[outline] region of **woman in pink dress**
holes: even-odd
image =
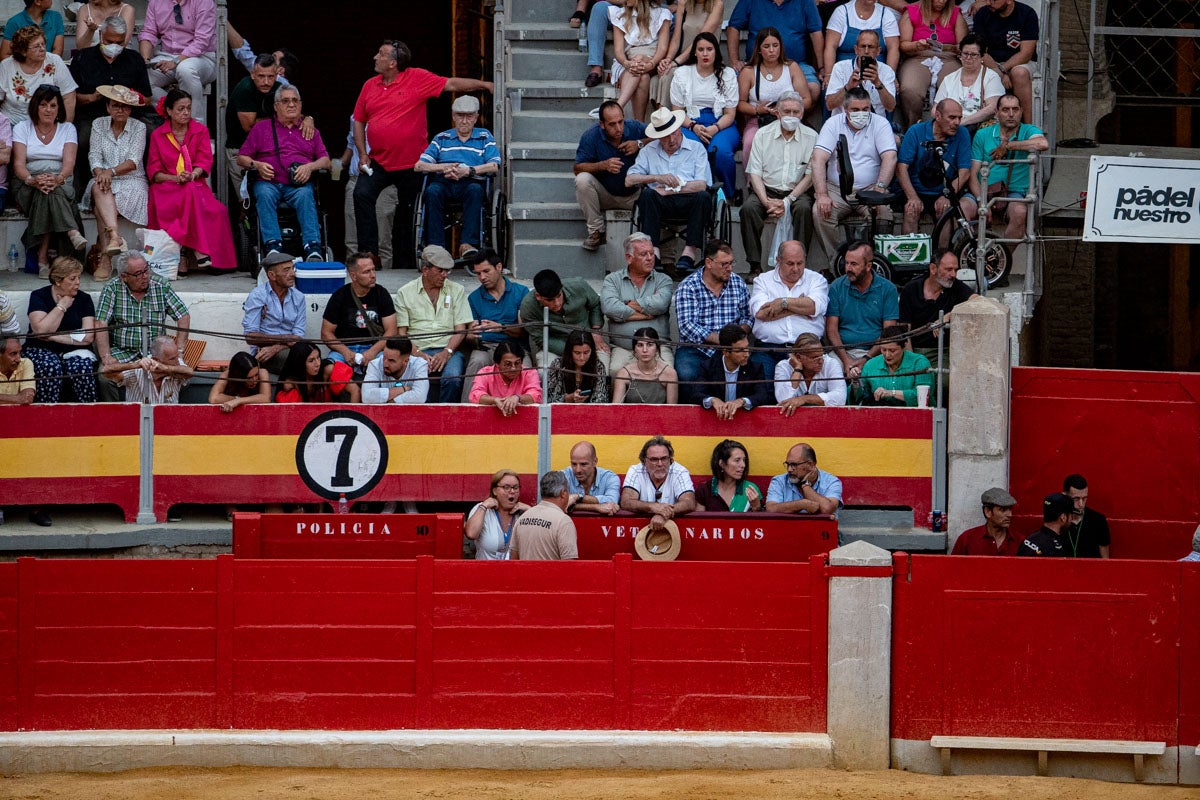
[[[237,267],[227,210],[214,195],[206,180],[213,165],[213,157],[207,127],[191,119],[191,97],[178,89],[171,89],[160,103],[159,111],[168,121],[150,135],[147,162],[147,172],[150,183],[148,208],[149,228],[163,230],[184,248],[194,250],[197,268],[231,271]],[[180,276],[186,274],[181,260]]]

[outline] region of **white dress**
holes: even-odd
[[[66,65],[59,56],[48,52],[42,67],[31,76],[21,69],[21,65],[11,56],[0,62],[0,110],[11,122],[15,126],[20,122],[29,118],[28,106],[37,87],[46,83],[56,84],[63,96],[76,90],[77,86]]]
[[[147,225],[148,186],[143,160],[146,144],[146,125],[137,119],[129,119],[120,137],[114,137],[111,127],[111,118],[106,116],[94,120],[92,124],[89,159],[91,169],[110,169],[130,159],[136,164],[134,171],[114,177],[112,185],[119,215],[140,226]],[[82,196],[80,206],[86,210],[91,208],[93,179],[88,184]]]
[[[644,37],[638,23],[635,9],[631,30],[625,30],[625,8],[614,4],[609,6],[608,11],[610,24],[625,33],[625,45],[627,58],[633,48],[654,48],[657,44],[659,32],[664,24],[669,24],[672,18],[669,10],[662,7],[653,7],[649,27],[649,35]],[[611,84],[619,85],[620,78],[625,68],[614,58],[611,70]],[[652,49],[648,55],[654,55]]]

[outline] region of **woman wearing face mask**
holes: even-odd
[[[683,124],[685,136],[704,145],[710,153],[715,153],[716,168],[722,182],[726,196],[732,198],[736,190],[736,166],[734,155],[739,139],[736,124],[736,113],[738,102],[738,86],[737,77],[733,69],[725,66],[718,42],[714,34],[702,32],[694,40],[685,64],[675,71],[671,89],[671,103],[675,110],[684,110],[686,114]]]
[[[755,40],[754,53],[750,61],[738,76],[739,94],[738,110],[743,116],[742,138],[743,164],[748,164],[752,141],[760,127],[774,122],[774,106],[782,93],[794,91],[801,95],[806,108],[812,108],[815,99],[798,63],[787,58],[780,32],[771,26],[759,30]]]
[[[698,487],[696,493],[697,503],[707,511],[722,512],[752,512],[762,510],[763,496],[758,487],[745,477],[749,472],[749,458],[745,446],[735,440],[725,439],[714,448],[710,462],[712,478]]]

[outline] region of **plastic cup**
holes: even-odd
[[[928,407],[929,395],[930,387],[922,385],[916,386],[917,396],[917,407],[924,408]]]

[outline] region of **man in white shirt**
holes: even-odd
[[[828,303],[828,282],[820,273],[806,268],[806,251],[800,242],[791,240],[782,243],[777,254],[775,269],[759,277],[754,283],[749,305],[750,313],[754,319],[753,328],[756,348],[773,348],[768,350],[757,349],[753,356],[756,363],[760,364],[765,375],[773,375],[776,364],[786,358],[788,350],[801,333],[813,333],[819,337],[824,331],[824,318]]]
[[[622,510],[651,516],[650,524],[653,530],[662,530],[667,520],[695,511],[696,505],[694,486],[689,471],[673,460],[674,451],[670,441],[661,436],[655,436],[644,444],[639,455],[639,463],[632,465],[627,472],[621,494],[620,506]]]
[[[788,417],[793,416],[797,408],[804,406],[842,406],[846,405],[847,389],[841,364],[837,358],[825,353],[819,337],[811,333],[804,333],[798,336],[793,346],[791,357],[776,364],[774,376],[775,398],[780,407],[780,414]]]
[[[897,81],[895,72],[886,62],[878,60],[880,49],[878,32],[871,30],[864,30],[859,32],[855,47],[855,58],[837,62],[832,69],[826,91],[826,105],[829,111],[836,111],[842,106],[846,90],[860,87],[866,90],[870,98],[871,108],[874,113],[884,117],[896,107]]]
[[[362,402],[368,404],[425,404],[428,394],[428,361],[412,357],[413,347],[411,340],[405,335],[387,338],[383,351],[369,363],[362,387]]]
[[[829,261],[833,262],[840,239],[838,227],[843,219],[852,214],[866,217],[871,209],[865,206],[852,207],[840,190],[840,172],[835,155],[840,137],[846,137],[853,176],[853,191],[870,190],[885,193],[894,175],[897,159],[896,143],[890,124],[882,117],[870,111],[870,96],[863,88],[846,89],[843,105],[844,113],[832,116],[823,126],[814,149],[812,171],[815,195],[814,222],[817,237]],[[891,221],[891,209],[885,206],[878,208],[879,220]]]
[[[746,168],[749,192],[740,214],[741,232],[751,279],[761,273],[762,249],[761,238],[766,221],[778,222],[785,214],[785,203],[789,203],[793,229],[793,237],[807,245],[811,239],[812,201],[810,191],[812,183],[810,164],[818,133],[801,123],[804,113],[803,101],[798,93],[789,91],[781,94],[774,105],[778,121],[760,128],[754,138]]]
[[[711,215],[711,198],[707,190],[712,181],[707,153],[703,145],[684,137],[681,128],[686,113],[682,110],[673,111],[664,107],[656,110],[645,130],[645,135],[654,141],[644,147],[626,175],[625,182],[627,187],[641,187],[637,204],[641,219],[641,232],[648,234],[654,246],[656,269],[660,266],[661,217],[686,218],[685,246],[675,268],[681,273],[691,272],[704,244],[705,225]]]

